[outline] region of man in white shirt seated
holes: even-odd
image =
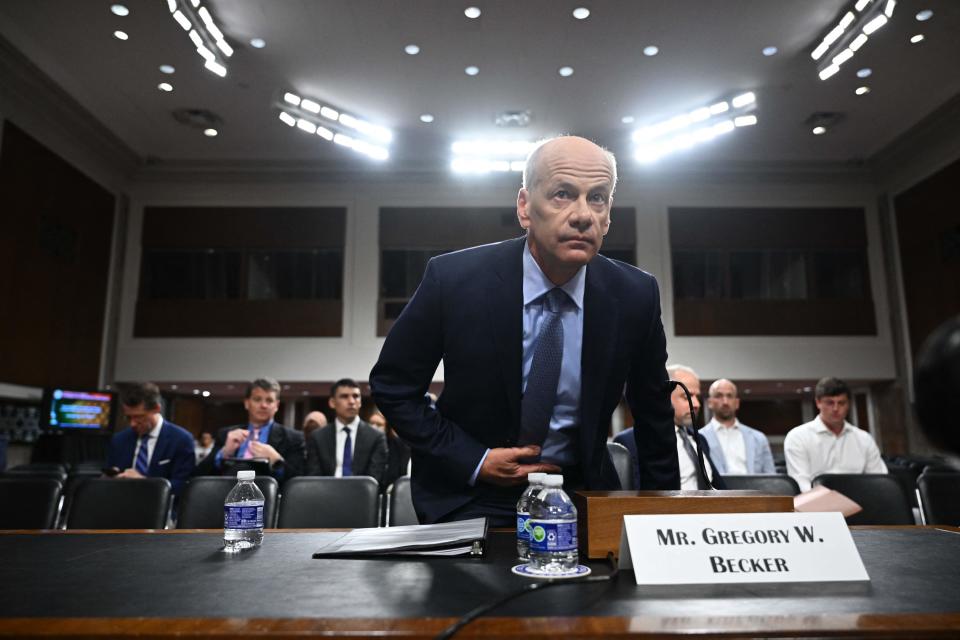
[[[827,473],[844,474],[886,474],[888,470],[881,458],[877,445],[869,433],[846,422],[851,400],[850,388],[840,379],[827,377],[820,380],[816,386],[815,399],[819,414],[815,419],[792,429],[785,438],[784,447],[788,474],[794,478],[803,492],[809,490],[813,479],[818,475]]]
[[[728,379],[720,378],[710,386],[708,394],[708,404],[713,414],[712,420],[699,431],[710,446],[710,457],[721,475],[775,474],[776,470],[769,442],[763,433],[741,423],[736,416],[740,403],[736,385]]]

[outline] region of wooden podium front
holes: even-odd
[[[618,556],[624,515],[788,512],[794,512],[793,498],[789,496],[778,496],[752,490],[708,491],[691,490],[687,491],[581,491],[573,493],[573,501],[578,511],[578,527],[579,549],[581,556],[591,559],[602,559],[611,551]]]

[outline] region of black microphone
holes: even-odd
[[[676,425],[688,432],[688,434],[692,437],[697,457],[697,464],[704,480],[711,490],[716,490],[706,470],[703,460],[703,455],[700,447],[699,438],[693,425],[696,425],[697,415],[692,402],[692,396],[688,388],[682,382],[675,380],[669,380],[670,393],[678,386],[683,390],[686,396],[691,414],[691,427]]]

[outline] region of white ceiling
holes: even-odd
[[[677,155],[668,162],[831,163],[867,160],[960,92],[960,0],[900,0],[892,20],[834,77],[821,82],[809,52],[855,0],[474,0],[470,2],[435,0],[205,0],[235,50],[226,79],[206,71],[185,32],[171,19],[164,0],[125,0],[130,16],[113,16],[108,0],[4,0],[0,5],[0,34],[100,121],[142,159],[176,162],[315,162],[360,169],[377,163],[280,123],[276,103],[284,90],[292,90],[391,128],[396,135],[386,167],[446,170],[451,142],[464,138],[533,139],[562,132],[586,135],[624,155],[630,152],[629,133],[635,128],[749,89],[757,94],[759,124]],[[223,119],[216,139],[174,121],[171,111],[180,107],[208,109]],[[803,122],[816,111],[840,111],[846,118],[825,136],[813,136]],[[526,129],[498,129],[492,122],[498,111],[530,109],[534,122]],[[479,20],[466,19],[462,10],[471,3],[483,9]],[[587,6],[593,14],[582,22],[570,16],[574,7]],[[913,16],[926,7],[934,11],[933,20],[920,23]],[[661,48],[658,57],[644,57],[640,51],[651,43]],[[854,71],[868,65],[875,73],[864,82]],[[407,56],[402,49],[412,42],[421,47],[419,56]],[[248,45],[250,37],[264,38],[268,46],[259,50]],[[469,78],[462,70],[468,65],[479,65],[481,74]],[[768,44],[780,48],[773,58],[760,55]],[[111,36],[117,28],[131,35],[125,43]],[[174,76],[160,74],[160,64],[175,65]],[[556,71],[567,64],[576,72],[562,79]],[[176,89],[164,94],[155,87],[166,80]],[[432,125],[419,122],[420,113],[436,115]],[[909,37],[923,32],[926,41],[912,46]],[[854,88],[868,84],[871,93],[856,97]],[[635,116],[636,125],[621,124],[623,115]]]

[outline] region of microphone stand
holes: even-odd
[[[687,431],[687,427],[681,426],[692,438],[697,456],[697,464],[703,478],[710,490],[716,490],[707,472],[704,463],[698,435],[692,425]],[[672,388],[680,387],[685,393],[688,403],[691,415],[691,425],[696,424],[697,415],[692,402],[692,395],[686,386],[681,382],[674,380],[669,381]]]

